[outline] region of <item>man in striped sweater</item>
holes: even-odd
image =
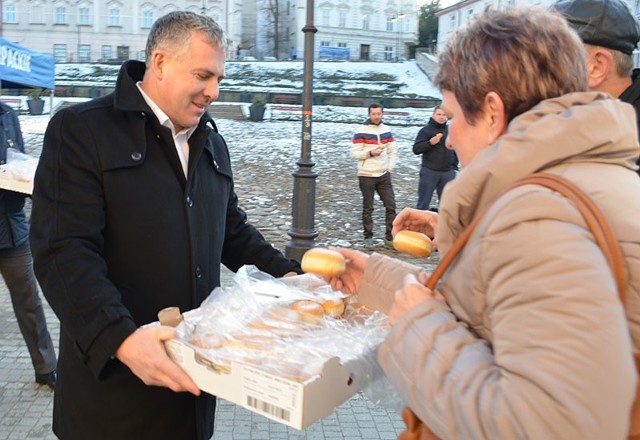
[[[385,246],[392,247],[393,238],[391,234],[392,224],[396,214],[396,205],[391,176],[395,164],[396,154],[396,148],[394,139],[389,127],[382,123],[383,109],[380,104],[371,104],[368,109],[369,119],[355,132],[350,156],[358,161],[358,173],[359,185],[363,199],[363,210],[362,215],[365,246],[373,246],[373,221],[372,217],[374,202],[374,193],[377,192],[385,208]]]

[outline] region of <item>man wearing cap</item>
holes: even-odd
[[[604,92],[634,106],[640,132],[640,69],[633,69],[633,52],[640,40],[640,25],[625,2],[621,0],[560,0],[554,4],[553,8],[563,15],[570,25],[578,34],[584,43],[587,51],[587,64],[590,90]],[[640,167],[640,158],[638,162]]]

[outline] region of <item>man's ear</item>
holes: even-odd
[[[150,69],[153,73],[158,79],[162,79],[163,73],[163,69],[166,58],[165,52],[158,50],[153,52],[150,65]]]
[[[587,56],[588,89],[596,91],[600,91],[602,85],[608,77],[612,70],[614,61],[612,53],[608,50],[603,48],[596,47],[589,50]]]
[[[487,124],[489,136],[488,143],[491,144],[497,140],[504,132],[508,124],[507,117],[502,98],[497,93],[492,91],[485,96],[483,117]]]

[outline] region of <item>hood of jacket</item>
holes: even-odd
[[[511,121],[505,133],[496,142],[477,154],[471,163],[464,167],[458,178],[448,184],[444,192],[436,234],[439,247],[444,255],[456,239],[473,219],[477,212],[493,201],[507,186],[525,176],[554,167],[576,163],[595,163],[619,166],[635,171],[639,151],[637,127],[633,107],[600,93],[591,92],[569,94],[544,101]]]

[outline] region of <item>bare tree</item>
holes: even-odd
[[[280,49],[279,47],[281,31],[280,28],[281,21],[280,0],[266,0],[262,3],[263,5],[262,10],[266,13],[268,29],[267,34],[267,39],[273,42],[273,56],[279,59],[279,53]]]

